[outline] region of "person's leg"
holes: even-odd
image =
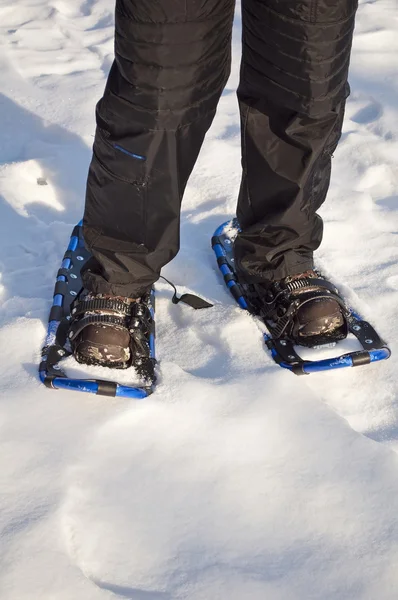
[[[346,98],[349,92],[347,78],[357,0],[303,0],[299,3],[276,0],[242,0],[243,22],[243,52],[240,84],[238,92],[241,113],[243,174],[237,211],[242,230],[235,243],[235,257],[240,277],[249,283],[275,281],[313,268],[313,252],[318,248],[322,238],[322,219],[315,213],[325,199],[330,179],[331,157],[340,137]]]
[[[97,128],[88,180],[84,221],[84,238],[94,258],[83,277],[84,286],[92,293],[137,298],[158,279],[161,268],[175,256],[179,248],[179,220],[182,195],[207,130],[212,122],[218,100],[229,75],[230,65],[230,43],[234,5],[234,0],[116,0],[115,61],[111,70],[104,95],[97,107]]]

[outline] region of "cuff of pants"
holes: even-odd
[[[267,263],[263,260],[258,262],[246,256],[242,259],[237,259],[237,270],[238,278],[244,281],[248,284],[261,283],[267,283],[281,280],[289,276],[297,275],[305,272],[314,269],[314,262],[312,258],[298,255],[293,252],[289,252],[280,257],[279,261],[275,261],[267,269]]]
[[[82,280],[84,288],[94,294],[99,294],[103,295],[116,296],[128,298],[140,298],[153,284],[142,286],[144,285],[131,282],[121,283],[110,283],[101,274],[86,269],[82,274]]]

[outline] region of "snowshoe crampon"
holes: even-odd
[[[314,360],[305,360],[297,353],[295,341],[287,334],[282,322],[277,323],[261,318],[268,332],[263,332],[265,344],[276,363],[296,374],[309,374],[315,372],[363,365],[387,359],[391,354],[389,349],[371,325],[363,319],[349,306],[344,302],[344,316],[346,323],[347,334],[353,334],[363,349],[349,352],[329,358]],[[212,246],[216,256],[218,265],[226,285],[241,308],[255,314],[253,307],[253,290],[243,283],[239,281],[235,271],[233,248],[234,241],[241,228],[236,218],[221,225],[215,232],[212,239]],[[259,305],[262,300],[258,299]]]
[[[82,290],[81,270],[91,257],[90,253],[86,250],[82,233],[82,221],[73,230],[70,242],[57,275],[52,307],[50,312],[48,330],[44,346],[42,350],[42,359],[39,369],[40,379],[48,387],[54,389],[64,389],[91,393],[100,395],[124,397],[140,399],[146,397],[152,393],[155,385],[155,373],[154,369],[156,362],[155,353],[154,306],[154,290],[148,296],[146,304],[151,315],[151,329],[148,339],[148,352],[147,363],[151,362],[151,367],[137,385],[132,385],[111,380],[118,371],[104,367],[99,368],[105,379],[82,378],[78,377],[74,378],[68,376],[62,363],[72,355],[72,349],[69,340],[71,320],[71,313]],[[124,372],[123,381],[129,375],[135,369],[127,368]]]

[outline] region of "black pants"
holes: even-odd
[[[95,292],[135,297],[157,280],[162,267],[178,253],[180,208],[184,190],[230,72],[230,53],[234,0],[116,0],[115,58],[103,97],[97,105],[97,128],[88,180],[84,224],[85,240],[95,259],[83,278],[87,288]],[[240,275],[249,281],[273,280],[304,271],[313,266],[313,252],[322,240],[322,222],[316,211],[325,199],[330,180],[331,156],[340,137],[345,101],[349,91],[347,78],[357,0],[242,0],[243,53],[238,97],[241,116],[243,174],[236,213],[243,229],[235,244],[235,254]]]

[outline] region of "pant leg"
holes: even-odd
[[[243,173],[237,211],[242,228],[235,245],[236,264],[241,277],[250,282],[279,279],[313,268],[313,253],[321,243],[323,227],[321,218],[315,213],[325,199],[330,180],[331,156],[340,138],[346,97],[350,94],[347,78],[357,0],[302,0],[298,3],[278,0],[242,0],[243,32],[243,53],[238,97],[241,111]]]
[[[206,132],[212,122],[218,101],[230,72],[230,53],[234,0],[116,0],[115,58],[103,97],[97,105],[97,127],[88,179],[84,220],[85,241],[94,258],[83,276],[84,285],[93,292],[136,297],[158,279],[161,268],[175,256],[179,248],[179,228],[181,199],[189,176],[196,160]]]

